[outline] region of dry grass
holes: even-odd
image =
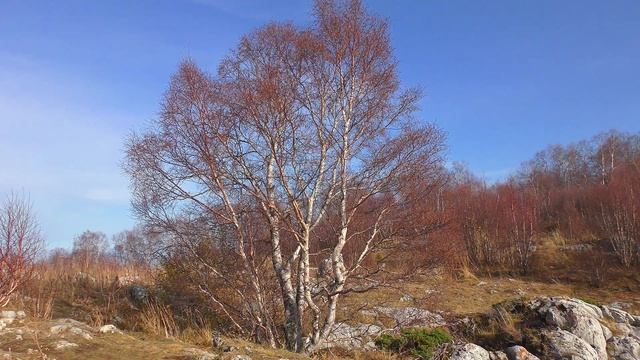
[[[174,337],[179,333],[179,329],[176,323],[174,315],[171,309],[168,305],[162,304],[155,301],[151,301],[145,305],[138,315],[140,327],[146,332],[156,335],[161,335],[167,337]]]

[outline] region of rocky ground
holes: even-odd
[[[434,359],[469,360],[520,359],[625,360],[640,359],[640,296],[636,288],[621,286],[617,288],[597,289],[582,288],[564,284],[539,282],[507,278],[485,278],[445,279],[432,274],[424,278],[399,284],[397,288],[381,289],[374,292],[345,299],[346,309],[318,358],[403,359],[403,355],[384,353],[376,349],[374,340],[384,333],[394,333],[407,328],[448,328],[455,341],[442,346],[435,352]],[[43,321],[33,319],[23,312],[7,310],[0,313],[0,359],[224,359],[244,360],[251,359],[306,359],[303,355],[268,348],[237,339],[226,339],[214,349],[211,345],[198,345],[143,333],[122,331],[110,324],[96,329],[82,322],[66,318]]]
[[[640,316],[635,316],[621,309],[605,305],[596,306],[577,299],[562,297],[541,297],[532,300],[511,303],[506,309],[508,314],[515,315],[522,319],[521,328],[524,334],[521,340],[524,344],[516,344],[502,350],[490,351],[472,343],[452,345],[449,360],[489,360],[498,359],[521,360],[545,359],[556,360],[568,359],[577,360],[627,360],[640,359]],[[490,316],[505,316],[497,311]]]

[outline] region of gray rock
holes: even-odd
[[[236,355],[232,357],[231,360],[252,360],[252,358],[250,356],[246,355]]]
[[[16,311],[8,310],[2,310],[4,311],[0,311],[0,319],[15,319],[17,318],[17,314]]]
[[[78,272],[75,276],[75,280],[80,282],[91,283],[95,283],[96,281],[96,279],[92,276],[89,274],[82,272]]]
[[[111,324],[108,324],[101,327],[100,326],[99,332],[104,334],[107,333],[121,333],[121,332],[116,326]]]
[[[601,325],[602,329],[605,340],[608,341],[613,337],[613,335],[610,329],[606,326],[602,324]]]
[[[351,350],[354,349],[359,349],[372,350],[376,348],[373,340],[382,333],[383,329],[377,325],[365,324],[352,325],[342,322],[335,323],[329,336],[321,343],[316,346],[315,349],[321,349],[334,347],[338,347]]]
[[[568,316],[569,324],[570,325],[568,331],[577,336],[593,347],[596,351],[600,360],[607,360],[606,339],[602,326],[598,320],[593,318],[589,318],[584,316],[575,314],[574,312],[570,311]]]
[[[525,348],[521,346],[516,345],[510,347],[505,350],[506,358],[509,360],[539,360],[539,358],[531,353]]]
[[[609,307],[621,309],[627,309],[631,307],[632,305],[632,304],[628,302],[616,301],[609,305]]]
[[[597,359],[602,360],[607,360],[606,344],[608,333],[603,329],[603,325],[599,321],[603,319],[603,311],[598,307],[580,300],[560,297],[542,297],[532,301],[529,306],[532,310],[538,313],[539,317],[549,326],[558,328],[566,331],[578,337],[591,346],[597,352]]]
[[[127,286],[135,283],[140,281],[140,279],[141,279],[139,275],[124,275],[122,276],[117,276],[116,281],[117,285],[122,286]]]
[[[528,305],[530,309],[539,313],[542,319],[546,319],[547,313],[551,310],[557,310],[566,311],[571,310],[576,314],[591,318],[600,319],[603,317],[603,311],[597,306],[585,302],[581,300],[563,297],[541,297],[531,301]]]
[[[221,334],[220,331],[215,330],[213,331],[212,332],[212,347],[215,349],[221,348],[224,344],[224,342]]]
[[[75,320],[71,319],[58,319],[53,326],[50,327],[50,331],[51,335],[59,335],[64,333],[68,333],[77,336],[79,336],[86,340],[91,340],[92,338],[91,334],[92,328],[85,324]]]
[[[494,352],[489,352],[489,356],[490,360],[509,360],[505,352],[501,351],[492,351]]]
[[[400,299],[401,302],[411,302],[415,300],[414,297],[408,294],[404,294]]]
[[[632,326],[640,326],[640,317],[632,315],[621,309],[607,306],[602,306],[602,312],[604,317],[617,323],[621,323],[628,324]]]
[[[440,315],[427,310],[413,307],[401,307],[397,308],[393,307],[376,307],[375,310],[379,313],[383,314],[393,319],[396,323],[396,328],[413,327],[438,327],[446,324],[444,318]]]
[[[565,330],[558,330],[554,331],[545,331],[542,333],[543,337],[544,359],[555,360],[562,360],[566,359],[577,360],[599,360],[599,356],[595,349],[581,338]]]
[[[609,344],[609,354],[613,360],[635,360],[640,359],[640,340],[636,338],[628,336],[623,337],[613,337]]]
[[[58,350],[62,350],[70,348],[78,347],[79,346],[78,344],[69,342],[65,340],[60,340],[55,343],[55,348]]]
[[[128,293],[131,300],[134,304],[139,305],[146,303],[149,299],[149,293],[148,289],[144,286],[139,284],[134,284],[128,287]]]
[[[453,350],[450,356],[449,355],[449,360],[491,360],[489,352],[483,348],[475,344],[467,343],[468,344],[454,346]]]

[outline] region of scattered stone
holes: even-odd
[[[212,346],[214,349],[218,349],[222,347],[224,344],[221,333],[219,331],[215,330],[213,331],[212,332]]]
[[[239,354],[232,357],[231,360],[252,360],[252,358],[250,356],[246,355],[241,355]]]
[[[104,334],[107,333],[121,333],[121,332],[116,326],[111,324],[108,324],[101,327],[100,326],[99,332]]]
[[[506,358],[509,360],[540,360],[539,358],[532,354],[525,348],[521,346],[516,345],[510,347],[505,350]]]
[[[469,343],[462,345],[454,346],[453,350],[450,356],[449,355],[449,360],[491,360],[489,352],[483,348],[475,344]]]
[[[584,252],[592,250],[593,246],[594,245],[588,244],[575,244],[571,245],[564,245],[559,247],[561,250],[568,251]]]
[[[55,343],[55,348],[59,350],[63,350],[69,348],[77,347],[80,345],[73,343],[69,342],[65,340],[60,340]]]
[[[117,276],[116,279],[116,284],[120,286],[127,286],[135,283],[140,281],[140,279],[141,279],[139,275],[125,275],[123,276]]]
[[[415,300],[414,297],[408,294],[404,294],[400,299],[401,302],[413,302]]]
[[[219,355],[201,350],[202,349],[192,348],[185,348],[184,352],[186,356],[195,358],[197,360],[217,360],[220,358]]]
[[[2,310],[4,311],[0,311],[0,319],[4,320],[7,319],[15,319],[17,318],[17,314],[16,311],[8,310]]]
[[[439,291],[434,289],[427,289],[424,291],[426,295],[431,295],[439,293]]]
[[[96,279],[92,276],[89,274],[82,272],[78,272],[75,276],[75,280],[77,281],[93,283],[96,282]]]
[[[227,346],[223,346],[222,349],[223,352],[232,352],[238,349],[238,348],[234,346],[226,345]]]
[[[446,325],[446,323],[443,317],[440,315],[427,310],[413,307],[403,307],[399,308],[389,307],[376,307],[374,310],[391,318],[396,322],[396,328],[413,327],[426,327],[433,328]]]
[[[16,340],[19,341],[23,340],[23,339],[22,335],[18,334],[16,336]]]

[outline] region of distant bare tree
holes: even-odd
[[[0,205],[0,307],[5,307],[10,300],[11,295],[30,279],[33,273],[34,264],[44,247],[44,242],[40,232],[39,226],[31,205],[27,199],[12,193]]]
[[[163,245],[163,240],[161,234],[157,234],[145,231],[138,227],[131,230],[126,230],[114,235],[112,241],[113,245],[114,257],[123,264],[142,266],[150,266],[157,263],[157,259]]]
[[[262,333],[273,346],[279,341],[280,329],[284,329],[284,344],[293,351],[312,351],[321,346],[334,329],[340,296],[353,292],[363,292],[381,285],[382,264],[367,265],[367,259],[380,250],[388,253],[403,240],[401,211],[408,209],[401,196],[411,193],[416,202],[430,191],[432,174],[442,170],[443,134],[435,127],[412,118],[420,96],[417,90],[401,90],[385,21],[367,13],[359,1],[317,1],[314,26],[301,29],[288,24],[271,24],[244,37],[235,51],[222,62],[217,78],[205,74],[191,62],[184,63],[172,82],[164,102],[161,117],[147,133],[130,138],[126,168],[134,183],[134,210],[148,224],[172,233],[177,242],[199,264],[200,273],[242,289],[234,295],[244,306],[235,307],[215,293],[201,288],[237,328],[252,334]],[[265,294],[272,286],[270,272],[279,288],[284,320],[279,323]],[[205,248],[227,258],[219,262],[201,261]],[[324,269],[321,277],[314,273],[319,266]],[[271,271],[263,266],[270,259]],[[236,267],[223,266],[232,260]],[[427,181],[409,181],[420,177]]]
[[[99,259],[107,254],[109,246],[106,234],[99,232],[87,230],[74,239],[72,254],[74,258],[79,260],[84,270],[88,269],[89,265],[97,263]]]

